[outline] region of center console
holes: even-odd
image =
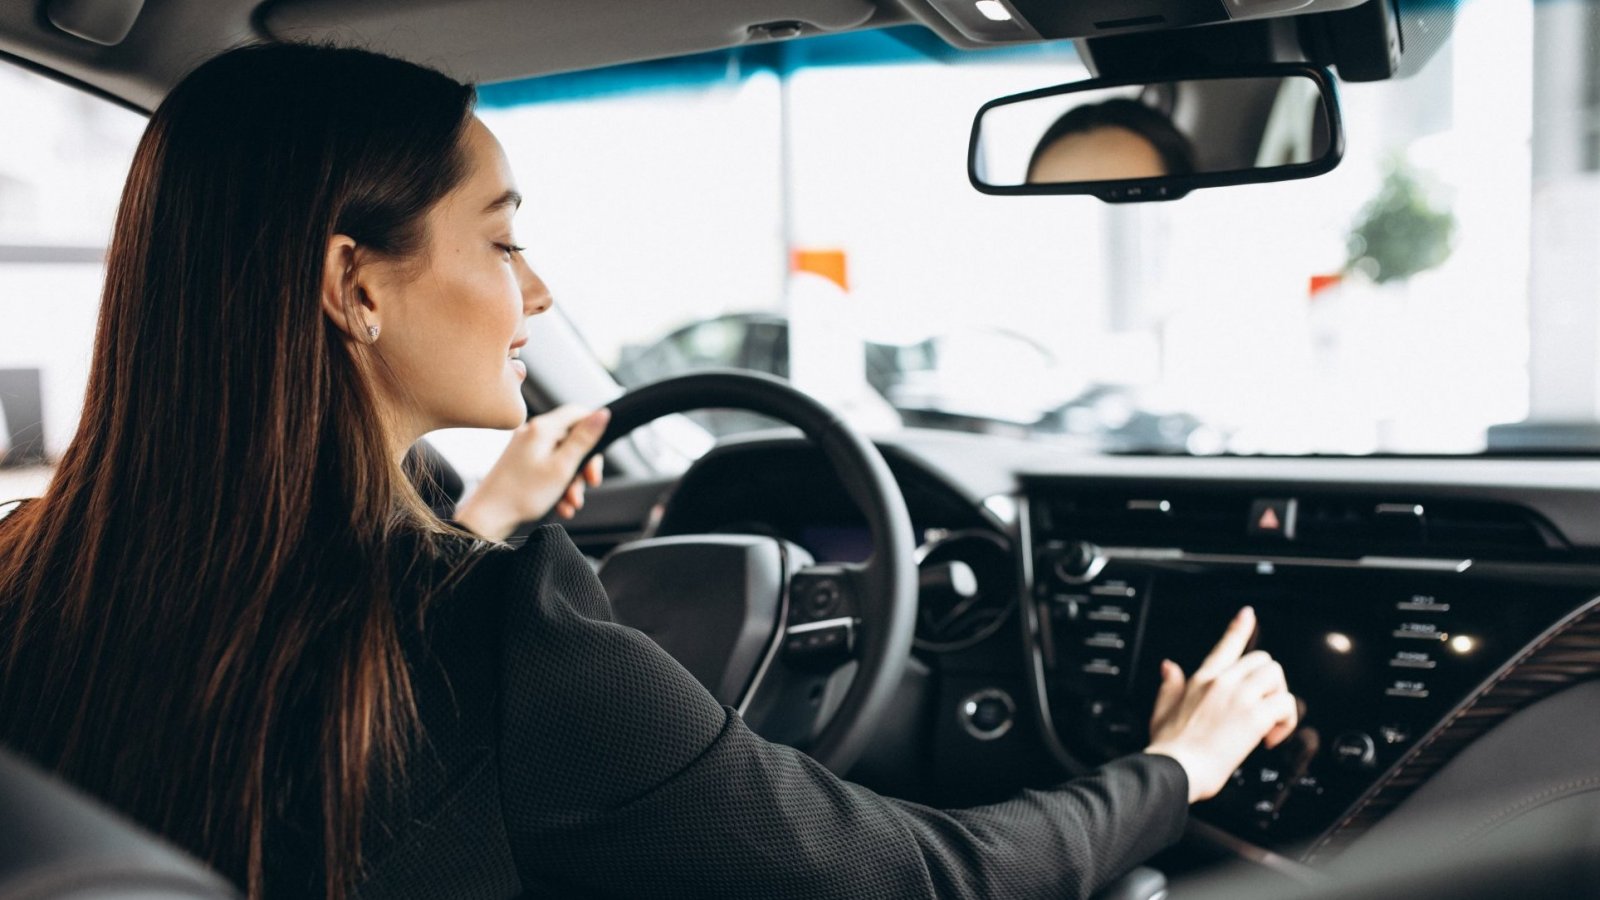
[[[1303,711],[1299,731],[1275,750],[1257,749],[1218,797],[1194,808],[1195,817],[1277,852],[1301,856],[1379,786],[1385,774],[1553,623],[1600,591],[1600,573],[1573,562],[1550,528],[1522,511],[1414,497],[1327,498],[1142,487],[1139,492],[1054,479],[1030,481],[1023,516],[1028,640],[1046,738],[1068,764],[1089,765],[1144,747],[1162,658],[1193,672],[1241,606],[1253,606],[1260,626],[1252,643],[1279,661]]]

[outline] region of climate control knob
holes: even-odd
[[[1105,566],[1106,560],[1099,547],[1087,541],[1074,541],[1062,544],[1051,556],[1051,570],[1057,579],[1068,584],[1082,584],[1094,579]]]

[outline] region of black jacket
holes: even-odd
[[[410,651],[427,744],[412,756],[404,787],[374,789],[365,841],[367,876],[359,890],[362,898],[581,896],[671,898],[1080,897],[1177,839],[1185,823],[1187,786],[1182,767],[1167,757],[1136,755],[1052,790],[1027,791],[1003,804],[946,812],[877,795],[840,779],[797,750],[763,741],[645,635],[612,621],[610,606],[594,573],[560,527],[542,527],[518,550],[494,550],[455,591],[433,604],[428,628]],[[293,855],[269,856],[269,892],[291,895]]]

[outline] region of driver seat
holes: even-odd
[[[163,843],[73,789],[7,753],[0,750],[0,900],[220,900],[240,897],[231,885],[179,851]]]

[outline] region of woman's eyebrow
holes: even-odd
[[[523,198],[521,194],[514,190],[507,190],[492,201],[484,208],[483,213],[487,214],[495,212],[508,204],[514,208],[520,208]]]

